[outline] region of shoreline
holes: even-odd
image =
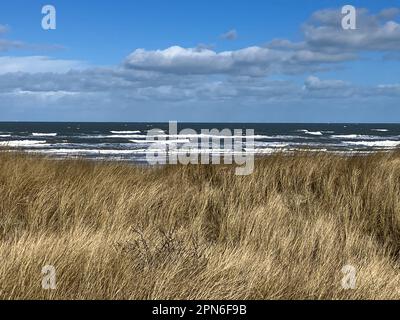
[[[362,150],[348,150],[344,151],[340,150],[316,149],[308,149],[304,148],[300,149],[292,149],[288,150],[282,149],[266,150],[269,152],[260,152],[256,153],[250,152],[235,153],[229,152],[218,154],[221,160],[226,155],[246,155],[253,156],[256,161],[267,157],[279,155],[284,156],[311,155],[310,156],[326,155],[339,156],[337,157],[369,156],[374,155],[400,153],[400,147],[393,147],[395,148]],[[97,162],[114,163],[130,163],[132,164],[154,166],[144,159],[134,159],[111,156],[95,157],[96,153],[93,152],[94,156],[69,154],[61,155],[54,153],[46,152],[42,150],[28,150],[21,148],[20,149],[16,148],[0,147],[0,154],[5,153],[18,154],[35,157],[40,157],[48,159],[61,161],[66,160],[84,160]],[[169,155],[176,155],[183,154],[186,152],[183,151],[179,153],[175,152],[165,153],[167,160]],[[194,153],[199,159],[203,153]],[[197,163],[193,163],[188,165],[201,165],[200,161]],[[211,159],[213,153],[209,153]],[[172,164],[166,163],[165,165],[174,165]],[[98,151],[108,151],[106,149]],[[101,156],[101,152],[97,153]]]

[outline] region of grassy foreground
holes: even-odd
[[[326,155],[271,156],[258,161],[253,175],[242,177],[234,176],[234,167],[212,166],[175,166],[160,168],[147,168],[115,163],[106,164],[77,160],[56,161],[13,153],[0,153],[0,299],[239,299],[400,299],[400,154],[380,154],[364,157],[345,157]],[[42,268],[45,264],[56,267],[56,290],[42,290]],[[349,264],[357,268],[356,289],[342,289],[342,267]]]

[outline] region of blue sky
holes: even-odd
[[[276,0],[244,1],[240,0],[196,1],[171,0],[129,1],[29,1],[2,1],[0,13],[0,121],[166,121],[170,120],[189,121],[312,122],[400,122],[400,14],[398,1],[348,1]],[[357,8],[357,30],[341,30],[341,6],[351,4]],[[54,5],[57,12],[57,30],[43,30],[41,26],[41,7],[46,4]]]

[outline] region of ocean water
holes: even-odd
[[[255,145],[250,151],[260,155],[267,155],[276,152],[291,152],[298,150],[343,153],[366,153],[392,150],[400,147],[400,124],[301,124],[207,123],[178,123],[178,131],[188,128],[195,130],[197,134],[180,137],[170,134],[168,123],[46,123],[0,122],[0,146],[9,149],[17,149],[25,152],[46,154],[57,158],[74,157],[108,160],[121,160],[137,162],[146,162],[148,153],[157,150],[161,152],[183,152],[182,146],[189,147],[192,152],[202,152],[199,148],[196,138],[205,137],[201,133],[202,129],[236,129],[242,129],[244,134],[246,129],[253,129]],[[223,138],[218,145],[210,143],[211,154],[221,154],[232,151],[223,148]],[[146,137],[148,130],[159,129],[154,141],[147,141]]]

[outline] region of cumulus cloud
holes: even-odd
[[[181,74],[188,74],[192,73],[197,74],[201,74],[225,72],[231,68],[232,61],[228,53],[222,53],[218,54],[212,50],[203,48],[190,48],[188,49],[177,46],[173,46],[164,50],[160,50],[148,51],[144,49],[138,49],[128,56],[125,62],[125,66],[132,69],[143,70],[148,70],[166,72]]]
[[[131,53],[124,63],[127,68],[139,70],[148,70],[176,74],[230,74],[260,76],[267,76],[273,74],[290,74],[307,73],[331,69],[338,66],[343,62],[358,59],[361,53],[371,51],[383,52],[385,57],[389,57],[400,50],[400,25],[398,21],[400,10],[396,8],[388,8],[372,15],[367,9],[357,8],[357,30],[345,30],[341,27],[342,15],[341,10],[338,8],[316,11],[302,27],[303,40],[296,42],[285,39],[275,39],[263,46],[252,46],[233,51],[218,52],[208,48],[183,48],[179,46],[173,46],[165,49],[155,50],[138,49]],[[223,34],[223,38],[235,38],[236,34],[235,29]]]
[[[231,29],[233,30],[230,30],[225,33],[224,33],[220,36],[222,39],[229,40],[236,40],[238,36],[238,34],[236,30],[235,29]]]
[[[315,12],[310,20],[303,27],[304,38],[307,45],[312,48],[325,51],[334,51],[334,52],[346,50],[359,51],[381,51],[400,50],[400,24],[394,20],[399,14],[399,10],[395,8],[386,9],[376,14],[371,14],[367,9],[357,9],[357,30],[344,30],[340,27],[342,16],[340,10],[323,10]]]
[[[209,49],[199,48],[183,48],[179,46],[175,46],[162,50],[152,50],[138,49],[128,56],[125,62],[125,67],[136,70],[144,70],[162,72],[174,74],[229,74],[259,76],[264,76],[276,73],[294,74],[312,70],[314,71],[323,68],[324,65],[350,60],[354,56],[347,54],[329,54],[307,50],[289,51],[283,51],[267,48],[255,46],[232,51],[217,52]]]
[[[266,44],[266,47],[274,49],[290,51],[309,50],[307,51],[329,54],[347,53],[354,58],[365,52],[382,52],[385,57],[390,57],[395,53],[400,51],[400,27],[399,20],[400,10],[396,8],[391,8],[385,9],[375,14],[370,13],[367,9],[361,8],[357,8],[357,30],[345,30],[341,27],[341,23],[343,16],[340,9],[327,9],[314,12],[309,20],[304,23],[301,29],[304,38],[298,42],[293,42],[287,39],[276,39]]]

